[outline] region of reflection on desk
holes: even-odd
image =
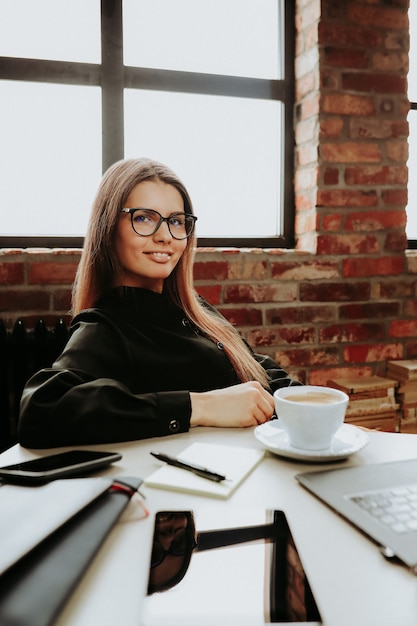
[[[265,601],[262,619],[269,623],[321,622],[320,616],[286,519],[282,511],[267,511],[267,520],[264,524],[202,531],[197,532],[194,513],[190,511],[165,511],[156,514],[148,589],[148,593],[164,592],[176,586],[175,594],[169,593],[166,602],[159,597],[148,603],[146,622],[148,626],[162,625],[168,616],[180,619],[183,615],[182,606],[191,604],[199,609],[194,616],[195,622],[201,623],[201,608],[206,605],[203,620],[209,623],[216,619],[216,615],[207,615],[207,599],[208,593],[216,606],[218,590],[219,553],[213,554],[213,558],[205,562],[212,567],[203,571],[203,577],[196,578],[193,569],[194,579],[190,584],[189,571],[192,554],[263,540],[265,544],[264,590],[262,595]],[[235,618],[247,616],[247,608],[242,603],[243,589],[239,588],[240,596],[238,604],[230,604],[226,609],[233,612]],[[262,596],[249,608],[252,612],[257,606],[261,616]],[[244,568],[252,572],[251,563],[249,559]],[[181,611],[176,616],[174,608],[179,606]],[[224,585],[230,589],[230,580]],[[241,577],[235,581],[239,584]]]

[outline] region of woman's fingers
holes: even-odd
[[[274,410],[274,402],[272,397],[256,380],[238,385],[203,393],[190,393],[192,410],[190,426],[199,425],[203,426],[246,427],[263,423],[272,417]]]

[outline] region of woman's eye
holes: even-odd
[[[184,219],[181,217],[171,217],[169,221],[170,225],[171,225],[176,228],[179,228],[184,226]]]
[[[138,224],[149,224],[153,222],[152,218],[148,215],[144,214],[138,214],[134,216],[134,222]]]

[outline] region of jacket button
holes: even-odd
[[[189,325],[189,320],[187,318],[183,318],[182,321],[182,325],[185,327]]]
[[[224,346],[222,342],[218,342],[217,345],[218,349],[220,350],[224,350]]]
[[[180,427],[180,424],[178,420],[174,419],[170,421],[168,425],[169,430],[174,433],[178,431]]]

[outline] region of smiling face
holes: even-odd
[[[174,239],[169,231],[167,222],[163,222],[154,234],[146,237],[136,234],[132,228],[130,214],[121,212],[116,231],[115,247],[121,269],[115,279],[114,286],[124,286],[145,288],[159,293],[163,291],[164,280],[172,273],[187,245],[187,239],[180,240]],[[184,213],[184,203],[181,195],[175,187],[160,181],[144,181],[133,188],[125,203],[126,208],[142,208],[156,210],[164,217],[168,217],[175,213]]]

